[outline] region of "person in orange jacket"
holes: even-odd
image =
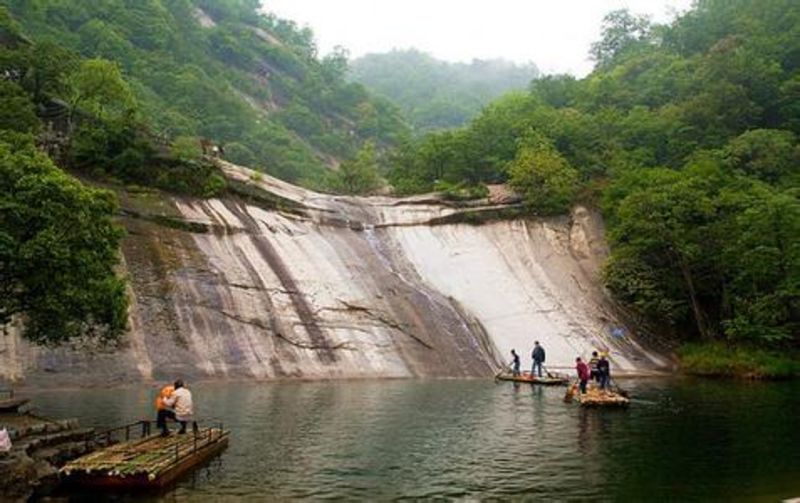
[[[161,436],[169,436],[169,430],[167,426],[167,419],[177,420],[175,413],[172,406],[168,405],[167,401],[172,395],[175,389],[173,385],[165,385],[160,391],[155,401],[155,404],[157,412],[157,418],[156,423],[157,427],[161,429]]]

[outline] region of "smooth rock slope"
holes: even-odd
[[[127,235],[123,247],[124,265],[131,282],[131,329],[115,351],[78,346],[53,349],[32,347],[20,339],[13,326],[0,340],[0,376],[6,379],[53,385],[108,383],[183,378],[233,378],[237,379],[399,377],[475,377],[492,375],[514,347],[525,357],[536,338],[546,346],[550,368],[570,368],[576,355],[587,356],[594,347],[609,348],[616,372],[649,372],[666,364],[662,359],[638,346],[628,326],[621,337],[611,337],[613,327],[622,327],[596,278],[606,251],[599,216],[581,207],[570,217],[539,219],[488,219],[510,208],[501,206],[453,207],[425,197],[403,199],[338,197],[315,193],[229,163],[220,163],[236,192],[225,199],[191,200],[152,194],[122,195]],[[461,222],[487,219],[480,226]]]

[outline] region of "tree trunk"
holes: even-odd
[[[696,292],[692,275],[690,270],[682,256],[679,260],[681,272],[685,282],[690,298],[696,324],[699,332],[702,339],[707,341],[711,339],[711,335],[709,330],[705,321],[705,317],[698,302]]]

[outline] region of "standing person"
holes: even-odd
[[[580,383],[579,383],[581,394],[585,394],[586,392],[587,383],[590,377],[589,367],[578,357],[576,360],[576,369]]]
[[[532,356],[533,364],[531,372],[531,377],[534,376],[538,367],[538,377],[542,378],[542,365],[545,361],[545,352],[544,348],[540,345],[539,341],[535,341],[534,347],[532,351]]]
[[[605,354],[601,355],[597,365],[599,376],[599,381],[601,389],[605,390],[609,386],[610,376],[610,362],[606,359]]]
[[[589,361],[588,365],[590,370],[590,378],[595,381],[599,383],[600,381],[600,376],[598,370],[598,365],[599,359],[597,351],[593,351],[592,356]]]
[[[170,398],[174,391],[174,386],[168,384],[162,388],[156,398],[155,403],[157,414],[156,425],[161,431],[161,436],[165,437],[169,435],[169,430],[167,426],[167,419],[177,420],[174,411],[171,407],[166,405],[165,401]]]
[[[163,401],[168,406],[174,408],[176,419],[182,425],[178,434],[185,434],[188,421],[192,422],[193,433],[197,433],[198,429],[197,423],[194,419],[192,394],[185,386],[181,379],[175,381],[174,386],[175,390],[169,398]]]
[[[520,375],[520,358],[518,354],[516,353],[514,349],[512,349],[511,352],[512,356],[513,374],[515,377]]]

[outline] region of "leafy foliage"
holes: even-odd
[[[400,194],[431,190],[439,180],[470,185],[501,181],[510,181],[536,213],[564,212],[577,198],[592,201],[602,198],[612,250],[605,274],[607,286],[618,297],[667,329],[688,339],[727,340],[743,344],[783,347],[800,345],[800,270],[798,266],[798,205],[800,110],[800,4],[785,0],[704,0],[669,25],[653,25],[646,19],[622,10],[610,13],[604,21],[602,38],[591,49],[597,64],[593,73],[580,81],[568,76],[550,76],[533,81],[527,93],[511,92],[492,103],[463,128],[427,135],[390,156],[389,180]]]
[[[35,106],[23,89],[17,84],[11,81],[5,80],[0,80],[0,103],[2,103],[0,110],[0,130],[15,130],[28,133],[32,133],[38,130],[40,123],[35,111]]]
[[[77,70],[65,76],[64,81],[68,103],[71,116],[79,107],[101,119],[116,118],[133,109],[134,105],[132,94],[117,65],[107,60],[101,59],[89,59],[81,62]]]
[[[550,141],[540,136],[523,139],[523,145],[518,149],[515,159],[510,163],[508,168],[510,185],[523,196],[524,202],[530,209],[539,214],[559,214],[567,211],[577,189],[578,173],[558,152],[552,145]]]
[[[338,170],[330,174],[327,184],[328,188],[337,192],[354,195],[365,195],[373,193],[382,186],[383,182],[379,174],[375,146],[368,142],[359,152],[354,160],[343,163]]]
[[[772,351],[750,345],[732,345],[717,342],[713,343],[687,343],[680,348],[679,353],[683,370],[692,374],[717,377],[742,377],[750,379],[787,379],[800,376],[800,363],[795,354]]]
[[[125,109],[131,95],[139,105],[138,112],[156,135],[169,138],[183,136],[206,137],[219,144],[238,143],[231,151],[232,160],[253,162],[255,167],[289,180],[322,180],[328,164],[353,157],[367,140],[382,148],[400,141],[408,129],[398,111],[388,102],[371,97],[361,85],[343,80],[346,53],[341,50],[320,60],[311,31],[269,14],[259,13],[260,2],[253,0],[101,0],[7,0],[14,25],[39,40],[50,40],[87,58],[77,73],[66,72],[68,93],[47,91],[67,98],[69,103],[102,115],[114,108]],[[114,85],[112,63],[117,67],[129,91]],[[102,96],[94,86],[102,75],[108,92]],[[85,90],[95,89],[96,101],[83,103]]]
[[[54,166],[46,156],[36,150],[30,137],[5,131],[0,138],[0,286],[0,325],[19,315],[25,318],[25,335],[33,341],[53,344],[80,337],[93,337],[105,340],[113,339],[125,328],[127,320],[127,302],[124,282],[115,276],[114,268],[118,260],[118,246],[123,231],[110,220],[117,209],[112,193],[86,187]]]

